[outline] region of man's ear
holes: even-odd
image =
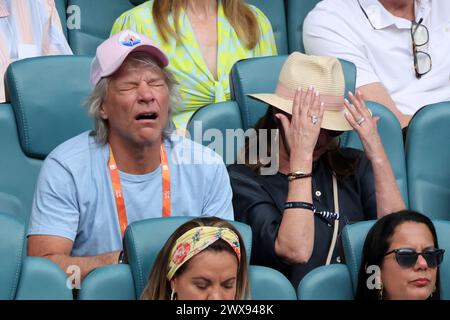
[[[105,107],[104,102],[103,102],[100,107],[99,113],[101,118],[104,120],[107,120],[108,118],[108,114]]]

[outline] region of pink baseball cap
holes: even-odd
[[[160,67],[163,68],[169,64],[168,58],[159,47],[154,44],[150,39],[143,35],[134,32],[130,30],[124,30],[106,40],[97,48],[96,55],[91,65],[90,81],[93,88],[103,77],[106,77],[112,74],[119,69],[123,62],[130,53],[135,52],[145,52],[154,58]]]

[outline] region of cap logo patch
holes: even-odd
[[[140,37],[136,34],[131,32],[128,32],[121,36],[119,40],[120,44],[124,45],[125,46],[132,47],[141,43],[142,41]]]

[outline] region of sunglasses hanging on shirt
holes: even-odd
[[[413,60],[416,78],[419,79],[430,71],[432,67],[432,63],[431,56],[426,52],[417,48],[427,45],[429,41],[429,33],[427,28],[422,24],[423,18],[418,21],[419,22],[411,21],[411,32],[413,55]],[[359,0],[358,1],[359,6],[367,20],[371,26],[375,30],[379,30],[373,24],[363,7]]]
[[[429,34],[428,30],[422,23],[423,19],[421,18],[418,22],[412,21],[411,34],[413,49],[414,65],[416,76],[419,79],[431,70],[432,66],[431,56],[427,53],[421,50],[417,48],[425,45],[429,42]]]

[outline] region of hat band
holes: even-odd
[[[340,96],[320,94],[320,98],[324,105],[324,111],[342,111],[344,108],[344,97]],[[278,81],[276,89],[275,94],[285,99],[294,100],[296,90],[290,88],[285,85],[279,81]]]

